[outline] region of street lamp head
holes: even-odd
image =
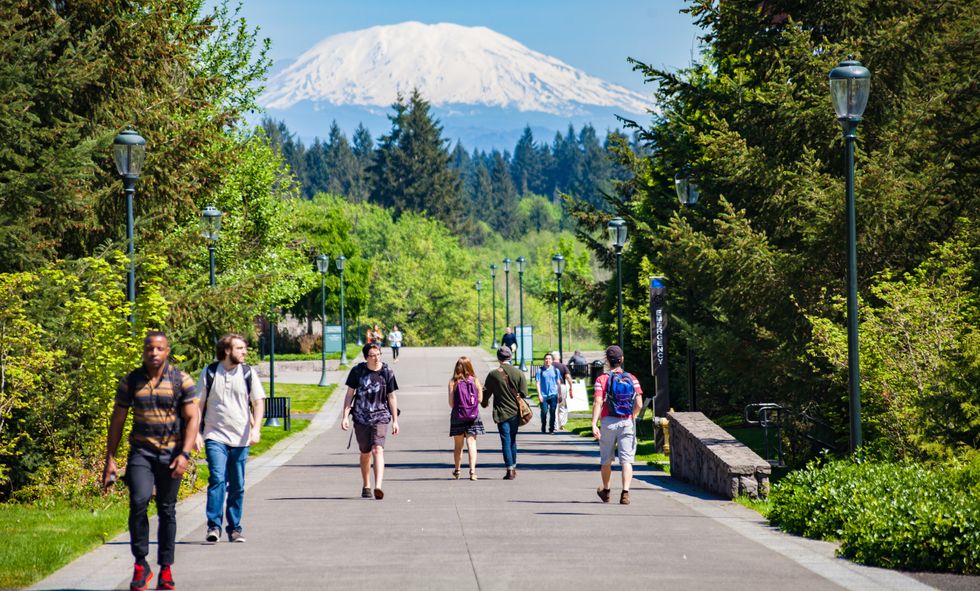
[[[489,265],[491,278],[495,278],[496,274],[497,265],[492,263]]]
[[[843,61],[829,73],[829,78],[832,102],[838,118],[842,123],[861,121],[869,97],[871,73],[850,55],[847,60]]]
[[[118,134],[113,140],[113,156],[119,175],[125,178],[135,179],[139,177],[145,157],[145,150],[146,140],[134,130],[130,128]]]
[[[526,258],[523,256],[521,256],[516,259],[519,274],[523,274],[525,270]]]
[[[617,217],[610,220],[607,225],[611,245],[618,251],[622,250],[626,243],[628,230],[626,222],[621,217]]]
[[[343,254],[339,254],[335,259],[336,266],[338,270],[342,272],[344,270],[346,258]]]
[[[505,273],[509,273],[510,268],[512,260],[509,257],[508,258],[504,258],[502,262],[503,264],[503,269]]]
[[[477,280],[475,284],[475,287],[478,292],[481,291],[482,287],[482,281]]]
[[[682,172],[675,175],[675,188],[678,198],[682,205],[689,207],[693,207],[699,199],[700,195],[700,190],[691,178]]]
[[[565,268],[565,258],[559,253],[552,256],[552,264],[553,270],[556,275],[560,277],[563,273]]]
[[[218,240],[221,226],[222,212],[210,204],[201,211],[202,236],[210,242],[214,242]]]
[[[321,254],[316,257],[316,263],[318,271],[322,274],[324,274],[329,271],[329,258],[326,254]]]

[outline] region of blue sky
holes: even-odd
[[[448,22],[470,26],[485,26],[513,38],[532,49],[555,57],[590,74],[645,94],[652,92],[626,62],[627,56],[671,69],[687,66],[697,51],[699,30],[693,24],[689,15],[677,12],[686,5],[682,0],[522,0],[497,0],[493,2],[469,2],[462,0],[242,0],[242,14],[252,26],[259,26],[261,36],[272,39],[272,58],[277,61],[294,59],[321,39],[334,34],[376,26],[414,20],[426,23]]]

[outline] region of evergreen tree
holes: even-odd
[[[352,150],[356,160],[357,171],[349,198],[354,202],[362,202],[367,200],[371,192],[371,180],[369,169],[372,163],[374,153],[373,140],[368,129],[359,123],[352,137]]]
[[[324,156],[324,164],[328,175],[327,192],[344,196],[351,199],[351,195],[357,184],[357,178],[359,174],[359,165],[350,145],[335,120],[331,126]]]
[[[505,155],[495,150],[491,154],[492,164],[490,168],[491,192],[490,202],[492,210],[495,214],[495,223],[493,227],[503,236],[507,238],[516,238],[520,232],[520,225],[518,221],[517,196],[510,174],[509,166]]]
[[[325,146],[317,136],[314,142],[304,154],[304,162],[305,178],[300,180],[303,180],[303,193],[306,198],[311,198],[315,195],[322,192],[328,192],[330,171],[327,164]]]
[[[541,164],[538,155],[530,126],[525,126],[523,133],[515,146],[514,156],[511,161],[511,174],[513,182],[519,194],[523,196],[531,193],[531,187],[540,186]]]
[[[392,131],[381,138],[372,171],[375,180],[372,196],[372,201],[392,208],[397,216],[406,211],[424,212],[444,222],[453,230],[461,226],[463,217],[460,205],[460,183],[458,175],[450,167],[450,157],[438,122],[431,117],[429,105],[415,88],[407,102],[400,96],[393,106],[394,114],[388,116],[392,123]]]

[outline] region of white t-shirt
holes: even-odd
[[[402,339],[402,334],[399,330],[395,330],[390,332],[388,336],[389,342],[392,347],[400,347]]]
[[[205,405],[203,438],[213,440],[234,447],[247,447],[250,431],[250,401],[259,405],[266,396],[259,377],[253,370],[251,380],[251,393],[249,397],[242,366],[236,366],[232,371],[226,371],[223,364],[219,362],[210,394],[205,391],[207,380],[207,367],[202,371],[198,386],[200,390],[200,399]]]

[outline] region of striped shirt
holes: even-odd
[[[183,405],[196,402],[198,395],[193,379],[186,373],[172,366],[168,362],[165,366],[159,383],[154,385],[143,366],[136,368],[119,383],[116,394],[115,403],[120,406],[132,409],[133,421],[132,430],[129,438],[131,449],[148,452],[165,462],[181,444],[183,435],[183,425],[180,409]],[[176,391],[171,381],[172,375],[175,382],[179,379],[180,384]]]

